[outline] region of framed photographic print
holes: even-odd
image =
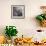
[[[14,19],[24,19],[25,17],[25,6],[23,5],[11,5],[11,18]]]

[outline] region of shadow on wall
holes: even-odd
[[[37,21],[35,17],[31,17],[30,21],[31,19],[31,24],[35,27],[40,27],[39,21]]]

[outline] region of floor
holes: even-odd
[[[22,44],[24,45],[14,45],[17,46],[46,46],[46,44],[42,45],[37,45],[29,44],[31,45],[27,44]]]

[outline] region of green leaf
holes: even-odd
[[[6,36],[10,37],[15,36],[16,36],[18,32],[16,28],[15,26],[11,26],[7,26],[6,31],[5,29],[6,33],[5,31]],[[13,28],[14,27],[15,27],[15,29]]]
[[[44,20],[44,18],[40,15],[39,15],[35,18],[40,21]]]
[[[45,18],[46,20],[46,15],[44,16]]]

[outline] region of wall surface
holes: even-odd
[[[18,31],[19,31],[18,36],[21,36],[23,34],[25,36],[31,36],[32,34],[36,34],[36,30],[39,29],[41,29],[46,30],[45,28],[40,27],[36,21],[35,17],[36,15],[41,13],[40,6],[46,5],[46,0],[0,0],[0,34],[4,34],[4,30],[6,25],[15,25],[17,27]],[[11,19],[11,5],[25,5],[25,19]],[[40,37],[41,37],[41,36],[40,35]]]

